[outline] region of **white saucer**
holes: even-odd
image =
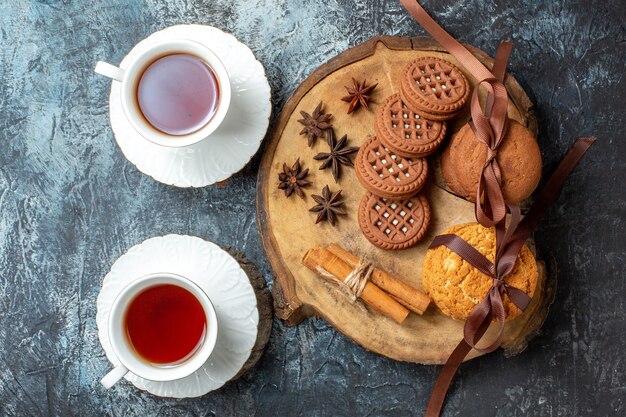
[[[188,39],[204,44],[212,50],[224,64],[230,76],[232,95],[229,111],[223,123],[209,138],[197,144],[183,148],[170,148],[157,145],[144,138],[132,128],[123,111],[120,98],[120,83],[112,82],[109,105],[111,125],[117,142],[126,158],[144,173],[163,183],[179,187],[203,187],[226,179],[242,169],[258,150],[267,130],[271,112],[270,89],[263,66],[254,56],[251,50],[231,35],[211,26],[195,25],[176,25],[157,32],[140,42],[122,61],[119,66],[125,68],[139,46],[148,46],[156,40],[171,39]]]
[[[108,337],[107,322],[111,305],[123,287],[135,279],[147,274],[158,272],[172,272],[189,278],[202,288],[213,302],[217,314],[219,331],[216,345],[209,359],[198,371],[180,380],[168,382],[155,382],[130,374],[124,377],[138,388],[158,396],[180,398],[201,396],[222,386],[237,374],[247,360],[256,341],[259,318],[255,293],[246,274],[236,260],[218,246],[196,237],[172,234],[149,239],[133,247],[116,261],[104,279],[102,288],[97,299],[97,322],[99,339],[110,362],[115,366],[119,363],[112,350]]]

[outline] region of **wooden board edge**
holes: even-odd
[[[297,295],[294,276],[282,261],[273,235],[268,224],[268,214],[265,209],[269,204],[269,185],[275,183],[268,176],[275,151],[286,124],[302,99],[316,84],[337,70],[374,54],[378,43],[384,44],[390,50],[428,50],[446,52],[444,48],[431,38],[425,37],[404,37],[383,35],[374,37],[339,54],[317,68],[298,87],[282,108],[275,126],[264,149],[258,172],[256,191],[257,224],[262,244],[274,275],[273,293],[275,314],[289,325],[295,325],[301,322],[304,318],[314,315],[320,316],[320,312],[302,304]],[[505,85],[508,90],[517,92],[509,95],[520,98],[512,101],[530,123],[527,127],[536,135],[538,126],[534,111],[534,106],[524,90],[514,77],[507,74]],[[485,52],[470,45],[464,44],[479,60],[489,67],[493,66],[493,59]]]

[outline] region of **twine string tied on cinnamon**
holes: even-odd
[[[362,293],[370,279],[375,268],[372,262],[364,258],[361,257],[357,265],[343,281],[322,267],[318,265],[317,268],[318,273],[334,282],[338,285],[342,292],[348,299],[351,303],[355,303],[358,298],[360,298]]]

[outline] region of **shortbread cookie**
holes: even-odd
[[[392,151],[396,154],[404,157],[413,158],[424,157],[434,152],[443,141],[446,131],[446,122],[430,120],[412,111],[408,107],[401,99],[399,94],[394,94],[383,101],[377,112],[376,129],[378,139]]]
[[[403,200],[392,200],[374,195],[368,191],[362,199],[359,208],[359,225],[366,238],[375,245],[383,249],[392,250],[404,249],[413,246],[423,238],[430,223],[430,210],[427,198],[422,194]]]
[[[355,170],[359,181],[367,190],[378,196],[394,199],[401,199],[413,196],[421,189],[427,177],[428,169],[426,160],[422,158],[405,158],[397,155],[384,145],[375,137],[371,137],[361,146],[355,159]]]
[[[474,307],[482,301],[492,286],[493,280],[446,247],[442,245],[428,250],[423,262],[422,272],[423,276],[422,280],[423,286],[441,312],[455,319],[466,320]],[[505,277],[505,282],[510,286],[520,289],[532,298],[534,294],[538,278],[538,271],[535,256],[525,244],[519,254],[515,265],[511,273]],[[493,263],[495,256],[495,228],[487,228],[477,223],[468,223],[449,228],[442,234],[455,234],[465,240]],[[521,310],[504,294],[502,298],[507,320],[511,320],[520,314]]]
[[[401,81],[401,97],[408,107],[432,120],[446,120],[455,117],[462,109],[469,97],[470,88],[466,78],[458,68],[449,62],[435,57],[422,57],[410,62],[403,71]]]

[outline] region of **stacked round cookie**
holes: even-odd
[[[402,98],[410,107],[430,120],[448,120],[457,116],[461,111],[469,96],[470,88],[466,78],[456,66],[442,59],[431,57],[425,57],[414,60],[406,66],[402,74],[401,85]]]
[[[360,148],[355,161],[355,171],[360,182],[368,191],[364,196],[359,207],[359,225],[367,239],[375,245],[384,249],[403,249],[413,246],[424,236],[430,221],[430,209],[427,199],[422,196],[414,197],[424,185],[428,171],[428,166],[424,158],[415,159],[400,157],[380,142],[377,137],[371,137]]]
[[[369,139],[360,148],[355,163],[357,177],[367,192],[364,196],[359,207],[359,225],[367,239],[380,248],[393,250],[411,247],[421,240],[427,231],[430,221],[430,209],[427,197],[419,193],[425,183],[428,172],[428,164],[425,157],[436,151],[443,141],[446,133],[446,120],[457,116],[469,98],[469,85],[460,70],[447,61],[432,57],[415,59],[403,69],[400,88],[401,94],[393,94],[382,102],[376,113],[376,136]]]
[[[446,122],[431,120],[408,107],[399,94],[393,94],[382,103],[377,112],[376,125],[377,136],[396,154],[410,158],[418,158],[426,156],[435,151],[443,141],[446,131]]]

